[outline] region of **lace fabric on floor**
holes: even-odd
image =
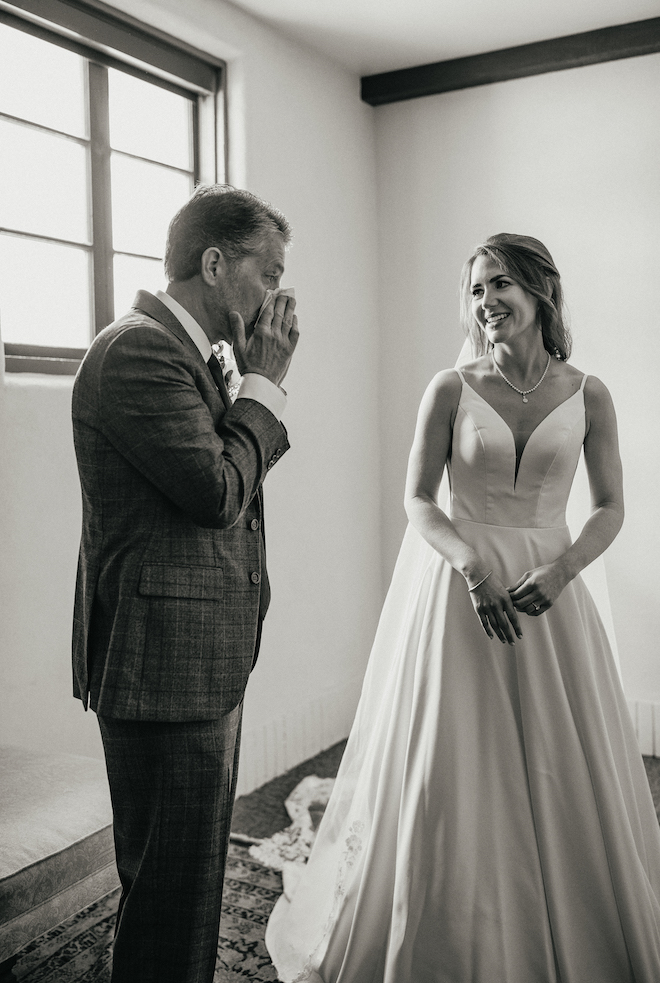
[[[250,847],[250,856],[267,866],[282,873],[284,894],[288,897],[292,897],[300,877],[301,871],[308,859],[315,839],[320,819],[325,809],[335,782],[334,778],[320,778],[314,774],[305,777],[294,789],[284,803],[292,822],[288,827]]]

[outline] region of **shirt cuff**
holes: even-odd
[[[262,403],[279,421],[286,407],[287,399],[285,392],[264,376],[256,373],[246,373],[242,378],[237,399],[248,398]]]

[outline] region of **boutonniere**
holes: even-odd
[[[234,402],[240,389],[240,384],[242,378],[238,370],[237,364],[233,356],[233,348],[224,341],[212,346],[214,353],[221,365],[224,379],[227,390],[232,403]]]

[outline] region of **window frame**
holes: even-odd
[[[108,117],[107,68],[115,68],[179,94],[192,102],[193,140],[193,183],[226,181],[227,157],[225,63],[106,5],[98,0],[0,0],[0,22],[75,52],[86,59],[87,87],[89,98],[89,138],[84,141],[89,147],[91,202],[91,244],[75,244],[91,253],[93,329],[94,336],[118,315],[114,310],[113,258],[115,253],[133,255],[113,248],[111,223],[109,122]],[[87,349],[30,345],[5,342],[5,371],[71,375],[75,373]],[[72,244],[52,237],[29,234],[2,227],[2,231],[20,237]]]

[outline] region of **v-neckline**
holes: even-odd
[[[461,373],[462,384],[466,387],[494,413],[502,423],[509,433],[513,443],[515,458],[514,480],[513,484],[514,492],[516,487],[522,461],[524,453],[531,439],[536,433],[539,428],[559,409],[564,406],[580,393],[583,393],[584,383],[584,376],[579,388],[575,392],[559,403],[543,417],[530,433],[521,451],[519,457],[518,455],[515,437],[515,433],[501,414],[475,389],[467,382]]]

